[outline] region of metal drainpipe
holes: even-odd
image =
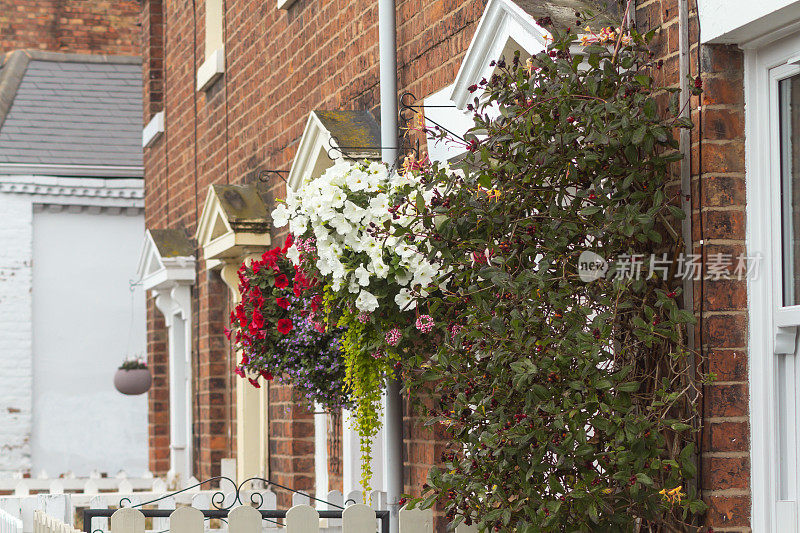
[[[687,215],[682,223],[682,235],[684,242],[684,253],[689,257],[693,255],[692,228],[692,195],[691,172],[691,131],[682,127],[679,133],[679,149],[683,157],[680,163],[681,195],[681,207]],[[679,64],[681,117],[691,118],[691,94],[689,85],[690,67],[689,18],[688,0],[678,0]],[[691,380],[696,384],[695,329],[694,324],[687,324],[687,344],[690,351],[689,359]],[[694,284],[691,277],[686,276],[683,282],[683,299],[684,309],[694,312]],[[699,485],[698,480],[702,474],[702,464],[700,460],[701,450],[696,449],[693,460],[699,475],[687,484],[697,490]],[[700,242],[702,254],[702,237]]]
[[[396,13],[395,0],[378,0],[379,22],[380,111],[382,158],[383,162],[390,166],[394,165],[398,156],[399,136],[398,127]],[[403,492],[403,433],[402,400],[399,381],[393,380],[386,385],[386,412],[384,432],[384,467],[388,507],[391,514],[390,525],[391,533],[398,533],[399,511],[399,500]]]

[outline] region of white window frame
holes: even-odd
[[[223,0],[205,0],[205,62],[197,69],[197,91],[206,91],[225,73],[224,24],[223,12],[224,8]]]
[[[787,456],[790,463],[797,463],[797,435],[793,432],[780,432],[786,424],[778,424],[779,418],[796,419],[797,401],[793,405],[779,402],[779,391],[788,384],[795,387],[795,398],[800,390],[796,384],[783,382],[777,369],[780,355],[795,354],[797,326],[800,321],[800,306],[783,307],[781,225],[780,141],[778,131],[777,84],[779,80],[800,73],[800,66],[790,64],[800,51],[800,30],[794,34],[767,44],[760,42],[742,46],[745,50],[745,77],[747,225],[746,243],[748,256],[760,256],[764,259],[757,276],[748,276],[749,323],[749,364],[751,447],[751,492],[752,496],[751,527],[758,532],[798,533],[797,483],[793,483],[787,499],[779,501],[778,482],[781,471],[779,465],[780,441],[791,451]],[[783,469],[797,472],[796,465],[785,465]],[[785,360],[791,366],[795,365],[796,355]]]

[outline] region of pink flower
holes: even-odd
[[[428,333],[433,329],[434,325],[434,319],[429,315],[425,314],[419,316],[416,321],[416,328],[423,333]]]
[[[385,339],[388,344],[393,347],[398,345],[401,339],[402,335],[399,329],[394,328],[386,333]]]
[[[373,358],[377,359],[381,359],[383,357],[383,353],[380,351],[376,351],[371,354]]]
[[[367,323],[369,320],[370,313],[363,311],[361,312],[360,312],[357,318],[358,321],[363,324]]]
[[[246,377],[244,369],[242,367],[238,367],[233,371],[242,378],[244,378]]]

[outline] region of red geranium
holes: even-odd
[[[281,289],[288,287],[289,283],[289,281],[286,275],[285,274],[281,274],[275,278],[275,282],[274,283],[276,288]]]
[[[287,299],[282,297],[279,297],[275,299],[278,306],[284,309],[288,309],[290,303]]]
[[[292,320],[283,318],[285,319],[279,319],[277,323],[277,330],[281,333],[285,335],[289,333],[293,329],[293,325]]]
[[[259,373],[265,380],[270,381],[273,379],[273,375],[269,372],[265,370],[261,370]]]

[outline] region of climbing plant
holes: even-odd
[[[439,264],[441,291],[419,302],[434,318],[442,343],[430,353],[419,351],[403,361],[406,390],[411,394],[425,386],[434,387],[439,402],[425,412],[428,425],[445,425],[453,442],[431,473],[420,506],[442,503],[449,519],[477,524],[482,531],[553,532],[675,531],[685,529],[705,507],[693,486],[698,384],[708,376],[694,375],[698,356],[688,348],[687,327],[695,318],[682,307],[678,252],[682,250],[680,192],[672,171],[681,159],[674,133],[692,124],[680,116],[676,89],[655,86],[653,74],[659,67],[647,50],[648,35],[624,34],[611,28],[583,37],[549,27],[549,20],[538,21],[553,32],[547,49],[526,60],[517,55],[497,60],[495,74],[468,89],[475,95],[468,107],[474,114],[475,126],[461,141],[466,154],[457,173],[434,164],[418,174],[435,193],[422,218],[428,257]]]

